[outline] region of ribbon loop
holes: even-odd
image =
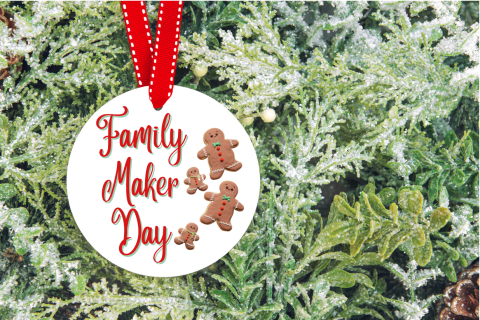
[[[149,97],[155,109],[161,109],[166,102],[171,97],[173,90],[177,57],[183,5],[183,1],[160,1],[154,45],[152,43],[152,37],[146,9],[144,1],[121,1],[121,6],[123,11],[126,29],[136,76],[139,87],[149,86]]]

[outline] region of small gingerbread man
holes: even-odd
[[[208,158],[210,169],[210,179],[215,180],[221,178],[223,174],[224,170],[233,171],[237,171],[241,169],[242,163],[236,160],[234,152],[232,149],[237,147],[239,144],[238,140],[224,138],[224,133],[219,128],[212,128],[205,132],[204,139],[205,147],[197,153],[197,157],[201,160]]]
[[[206,178],[205,174],[201,174],[199,173],[199,169],[195,167],[193,167],[187,170],[187,176],[188,178],[184,180],[185,184],[189,185],[187,192],[189,194],[195,194],[197,190],[197,189],[201,191],[205,191],[208,189],[208,185],[203,182]]]
[[[198,230],[198,226],[194,223],[190,223],[186,225],[185,229],[181,227],[178,231],[180,235],[179,237],[174,237],[174,242],[178,245],[185,244],[186,249],[191,250],[195,249],[194,241],[198,241],[200,238],[197,234]]]
[[[244,206],[235,198],[237,195],[239,190],[237,185],[231,181],[225,181],[220,184],[220,193],[206,192],[204,196],[205,200],[212,201],[208,206],[204,214],[201,216],[200,221],[205,224],[211,224],[216,221],[221,230],[226,231],[230,231],[232,228],[231,219],[235,211],[244,211]]]

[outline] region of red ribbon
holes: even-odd
[[[159,10],[154,44],[152,44],[152,38],[146,9],[144,1],[121,1],[121,5],[123,12],[131,54],[139,87],[149,86],[149,96],[154,108],[159,110],[171,96],[173,89],[178,50],[179,38],[183,5],[183,1],[160,1]]]

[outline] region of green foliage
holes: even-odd
[[[121,269],[105,260],[84,240],[69,211],[65,184],[68,155],[80,130],[93,112],[115,96],[137,87],[119,2],[52,2],[2,3],[3,9],[12,14],[17,28],[13,33],[0,22],[0,60],[11,53],[26,59],[10,67],[10,76],[2,82],[0,101],[0,252],[0,314],[0,318],[49,319],[61,316],[65,306],[76,311],[69,318],[94,317],[101,319],[131,318],[156,319],[335,319],[359,316],[381,319],[421,319],[443,288],[426,297],[417,288],[422,285],[456,280],[456,269],[478,258],[478,130],[478,7],[478,2],[278,2],[256,3],[191,1],[184,3],[177,84],[198,90],[225,104],[238,119],[257,118],[248,129],[259,160],[263,188],[254,220],[241,241],[222,261],[189,276],[162,279],[140,276]],[[388,273],[399,279],[408,293],[403,297],[392,294]],[[145,3],[153,30],[156,25],[158,2]],[[266,108],[275,108],[276,121],[267,124],[258,119]],[[331,200],[323,199],[326,190],[340,184],[344,189]],[[203,78],[192,73],[195,68],[208,68]],[[318,212],[322,201],[331,206],[329,212]]]
[[[194,33],[205,33],[207,38],[207,43],[214,48],[219,46],[218,36],[220,28],[231,27],[244,22],[239,16],[240,10],[240,2],[222,2],[193,1],[184,3],[183,19],[181,29],[182,34],[187,38],[191,38]]]
[[[453,263],[457,262],[464,267],[468,266],[468,262],[477,259],[479,255],[479,239],[478,232],[479,228],[478,213],[474,214],[472,209],[467,205],[462,205],[457,208],[446,227],[435,234],[437,239],[433,244],[434,252],[434,259],[428,263],[427,267],[440,267],[445,274],[449,281],[456,282],[456,274]]]
[[[473,98],[463,97],[459,105],[451,114],[449,123],[451,127],[456,128],[455,131],[457,134],[457,136],[461,136],[465,131],[474,131],[478,133],[479,129],[479,114],[480,114],[478,102]]]
[[[335,226],[335,230],[328,237],[340,237],[349,233],[350,255],[354,258],[363,248],[368,250],[373,247],[377,247],[379,262],[388,259],[396,248],[403,244],[409,252],[413,251],[416,262],[421,266],[425,266],[430,260],[433,252],[431,238],[449,221],[451,214],[448,209],[442,207],[435,209],[428,219],[423,211],[423,196],[420,191],[406,187],[399,190],[398,195],[398,207],[396,203],[391,203],[388,211],[380,199],[375,193],[374,185],[368,184],[360,195],[359,201],[352,203],[352,207],[342,196],[335,196],[329,216],[329,224]],[[384,194],[387,192],[379,192]]]
[[[260,238],[255,234],[246,234],[236,248],[230,251],[229,256],[225,256],[222,260],[227,267],[221,270],[223,275],[213,275],[212,277],[217,280],[222,284],[222,290],[211,289],[209,292],[212,297],[222,302],[216,313],[220,315],[224,314],[236,317],[240,317],[248,314],[245,319],[256,319],[260,314],[277,312],[281,310],[281,305],[274,303],[266,304],[261,307],[261,301],[264,295],[262,282],[268,277],[272,275],[273,270],[265,269],[265,264],[269,264],[273,260],[280,257],[276,255],[261,257],[257,260],[255,257],[262,253],[257,250],[259,245],[263,244],[266,238]]]
[[[404,153],[405,158],[403,164],[395,161],[389,161],[386,165],[400,176],[407,177],[412,174],[415,174],[415,185],[422,186],[428,190],[428,199],[430,203],[438,202],[448,206],[448,199],[457,203],[465,203],[469,205],[478,207],[478,170],[479,164],[478,151],[478,134],[472,131],[464,134],[462,138],[458,139],[454,131],[448,131],[441,147],[434,146],[432,147],[427,144],[421,145],[411,145]]]

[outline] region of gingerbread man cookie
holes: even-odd
[[[201,238],[197,235],[198,227],[195,223],[190,223],[186,225],[185,229],[181,227],[178,231],[180,235],[179,237],[174,237],[174,242],[178,245],[185,244],[186,249],[191,250],[195,249],[194,241],[197,241]]]
[[[187,170],[187,176],[188,178],[184,180],[185,184],[189,185],[187,192],[189,194],[195,194],[197,190],[197,189],[201,191],[205,191],[208,189],[208,185],[203,182],[206,178],[205,174],[201,174],[199,173],[199,169],[195,167],[193,167]]]
[[[234,213],[234,210],[240,211],[244,211],[244,206],[235,198],[238,193],[238,186],[233,182],[229,181],[225,181],[220,184],[220,193],[206,192],[204,196],[205,200],[212,201],[208,206],[204,214],[201,216],[200,221],[205,224],[211,224],[216,221],[221,230],[226,231],[230,231],[232,228],[231,219]]]
[[[210,169],[210,179],[215,180],[221,178],[223,174],[224,170],[233,171],[237,171],[242,168],[242,163],[236,160],[234,152],[232,149],[238,146],[239,142],[233,139],[225,139],[222,130],[216,128],[212,128],[205,132],[204,137],[204,142],[206,145],[203,149],[198,152],[197,157],[201,160],[208,158]]]

